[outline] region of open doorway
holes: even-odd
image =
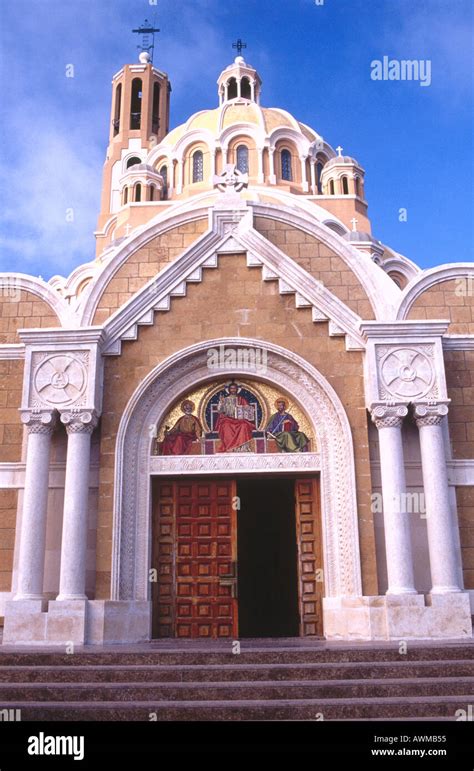
[[[237,493],[241,501],[237,519],[238,545],[238,581],[239,637],[290,637],[299,635],[297,556],[295,510],[295,480],[290,478],[246,478],[237,481]]]

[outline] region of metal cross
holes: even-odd
[[[341,157],[342,155],[343,148],[340,146],[339,145],[336,149],[337,153],[338,151],[338,156]]]
[[[156,32],[160,32],[160,29],[154,27],[154,23],[150,23],[146,18],[144,24],[140,27],[131,31],[134,33],[142,35],[142,44],[137,46],[140,50],[148,52],[150,55],[151,62],[153,62],[154,42],[154,35]]]
[[[246,43],[245,43],[239,38],[236,43],[233,43],[232,47],[238,51],[238,55],[240,56],[243,49],[246,49],[247,47]]]

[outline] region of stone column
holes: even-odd
[[[409,516],[406,510],[406,484],[402,438],[402,423],[409,410],[404,405],[390,406],[379,405],[372,410],[372,418],[378,430],[381,471],[384,526],[388,581],[387,595],[415,594]]]
[[[307,156],[300,156],[301,168],[301,178],[302,188],[304,192],[308,192],[309,188],[308,183],[306,176],[306,164]]]
[[[449,494],[448,480],[442,422],[449,410],[445,403],[435,405],[415,405],[414,414],[419,431],[426,513],[427,528],[432,584],[431,594],[442,594],[461,591],[459,584],[458,569]]]
[[[214,148],[210,153],[210,159],[211,163],[210,164],[211,168],[210,173],[210,184],[213,185],[214,183],[214,177],[216,173],[216,151]]]
[[[255,80],[251,80],[250,82],[251,92],[251,101],[255,102]]]
[[[275,168],[274,157],[275,148],[271,147],[269,149],[269,169],[270,167],[269,180],[270,184],[276,184]]]
[[[263,158],[264,148],[262,147],[257,148],[258,166],[258,174],[257,179],[259,184],[264,184],[264,165]]]
[[[240,99],[241,97],[241,78],[238,78],[237,81],[237,98]]]
[[[183,185],[184,165],[184,159],[182,158],[177,160],[178,166],[177,191],[177,195],[181,193],[183,189]]]
[[[88,525],[88,509],[91,435],[98,422],[96,414],[92,412],[66,412],[61,414],[61,422],[65,424],[68,436],[62,539],[59,595],[56,600],[87,600],[85,593],[87,535]]]
[[[19,570],[17,590],[14,600],[37,600],[43,598],[43,588],[45,553],[51,439],[56,423],[54,412],[23,413],[21,418],[23,423],[27,426],[28,436],[25,483],[23,505],[19,559]]]
[[[315,168],[316,164],[316,160],[312,158],[310,161],[311,184],[311,191],[313,195],[316,195],[317,191],[316,179]]]

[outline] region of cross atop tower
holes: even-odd
[[[237,50],[239,56],[241,56],[242,50],[247,48],[247,44],[245,43],[239,38],[236,42],[232,44],[232,47]]]
[[[141,51],[149,54],[151,63],[153,62],[154,42],[154,36],[156,32],[160,32],[160,29],[154,27],[154,22],[150,23],[147,18],[145,21],[139,28],[131,30],[134,33],[142,35],[142,44],[137,46]]]
[[[338,153],[338,157],[341,157],[342,155],[343,148],[339,145],[336,149],[336,150]]]

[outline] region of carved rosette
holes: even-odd
[[[52,434],[56,428],[57,422],[55,413],[51,411],[38,411],[22,412],[21,419],[22,423],[27,427],[28,434]]]
[[[396,428],[401,428],[403,421],[408,414],[408,408],[404,405],[379,405],[371,409],[371,417],[377,428],[378,429],[391,427]]]
[[[89,355],[85,350],[71,353],[54,353],[50,354],[40,353],[33,354],[32,401],[33,406],[39,408],[46,405],[60,407],[70,404],[83,405],[87,386],[87,371]]]
[[[92,434],[98,422],[98,417],[95,411],[70,410],[66,412],[62,412],[60,417],[61,421],[65,426],[68,434],[81,433]]]
[[[439,398],[439,393],[436,378],[434,362],[434,346],[430,344],[405,346],[377,346],[376,352],[377,360],[379,398],[385,400],[404,400],[409,401],[426,397]]]
[[[448,413],[448,406],[444,403],[439,404],[427,405],[415,405],[414,411],[414,415],[417,426],[419,428],[426,426],[432,426],[439,425]]]

